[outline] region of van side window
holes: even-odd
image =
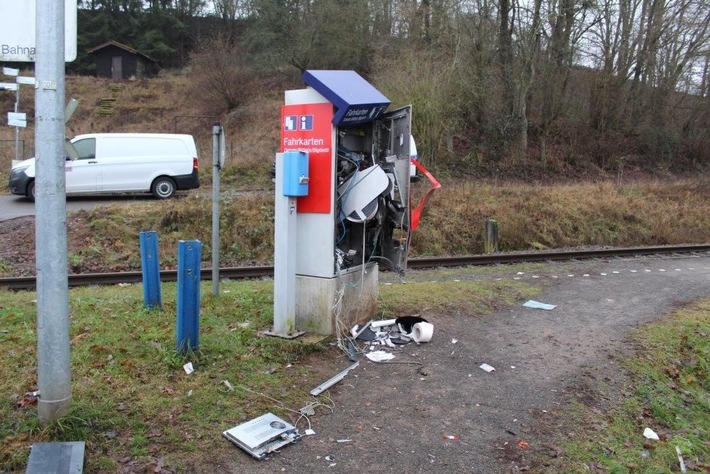
[[[73,145],[79,155],[79,159],[85,160],[95,158],[96,154],[96,138],[87,138],[73,142]]]

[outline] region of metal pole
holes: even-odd
[[[36,60],[35,69],[37,80],[35,92],[36,191],[35,210],[36,265],[37,293],[38,385],[39,392],[38,413],[40,425],[44,426],[64,415],[72,403],[68,306],[67,240],[64,157],[64,98],[65,90],[64,67],[64,46],[65,42],[64,19],[65,1],[49,0],[38,0],[36,6]]]
[[[284,162],[286,154],[299,152],[288,152],[284,153],[277,153],[275,159],[275,207],[274,230],[274,319],[273,332],[265,334],[283,337],[291,337],[298,334],[296,330],[296,298],[295,294],[296,278],[296,253],[297,217],[296,210],[297,202],[296,197],[284,195]]]
[[[220,217],[219,202],[220,166],[220,136],[223,132],[220,124],[217,121],[213,126],[213,178],[212,182],[213,186],[212,209],[212,290],[214,296],[219,296],[219,221]]]
[[[16,162],[19,161],[19,128],[17,125],[15,128],[15,158]],[[18,82],[16,92],[16,100],[14,110],[15,114],[19,112],[20,89],[20,85]]]

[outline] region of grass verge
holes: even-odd
[[[585,429],[585,434],[577,434],[574,439],[562,444],[564,454],[556,465],[555,472],[652,473],[681,472],[676,447],[680,449],[685,467],[690,472],[710,472],[710,300],[705,300],[678,311],[662,322],[650,325],[636,331],[633,338],[640,351],[625,364],[631,375],[632,387],[609,413],[579,405],[574,406],[572,420],[565,420],[565,424],[577,424]],[[659,441],[648,439],[642,434],[647,427],[659,435]]]
[[[219,441],[221,431],[269,410],[295,423],[299,419],[291,412],[314,400],[307,392],[324,380],[316,371],[320,361],[340,355],[327,341],[301,342],[260,336],[263,331],[273,328],[273,284],[269,281],[222,282],[220,298],[214,297],[205,283],[202,293],[200,325],[200,351],[186,356],[177,355],[175,348],[175,284],[163,284],[163,309],[144,310],[141,285],[70,289],[71,358],[74,401],[69,415],[45,429],[40,428],[34,406],[22,406],[23,394],[36,389],[35,292],[3,292],[0,313],[0,342],[4,359],[0,367],[0,384],[3,388],[0,403],[0,472],[24,469],[33,442],[85,440],[87,448],[85,462],[86,472],[158,472],[162,469],[207,472],[221,461],[235,458],[233,446]],[[525,283],[484,278],[456,282],[456,292],[447,291],[447,283],[431,281],[382,286],[379,306],[384,317],[395,317],[419,309],[434,314],[467,306],[469,315],[486,314],[498,305],[535,294],[536,288]],[[188,376],[181,366],[190,360],[197,370]],[[222,381],[227,380],[236,388],[231,392]],[[427,292],[427,303],[420,297]]]

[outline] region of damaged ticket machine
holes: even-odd
[[[372,318],[376,313],[378,293],[378,264],[399,272],[405,271],[411,230],[410,191],[411,106],[387,112],[390,101],[354,71],[316,71],[305,71],[303,78],[308,88],[286,91],[281,117],[281,142],[275,165],[275,253],[274,334],[288,337],[303,331],[330,335],[338,330],[338,321],[346,328]]]

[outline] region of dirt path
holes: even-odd
[[[219,465],[226,472],[469,472],[480,473],[513,472],[528,468],[540,472],[540,465],[530,465],[529,453],[555,451],[546,430],[551,429],[563,403],[574,397],[592,403],[614,402],[615,392],[625,381],[618,364],[631,349],[623,342],[630,328],[659,319],[678,306],[710,294],[710,257],[693,257],[582,262],[571,265],[552,264],[533,274],[517,275],[510,271],[504,278],[536,278],[551,284],[536,300],[558,305],[551,311],[515,307],[486,316],[469,315],[421,314],[436,326],[433,340],[429,344],[403,346],[394,360],[423,362],[428,376],[419,374],[415,365],[381,365],[361,359],[360,366],[330,391],[335,407],[333,414],[311,417],[316,433],[259,463],[235,447],[232,458]],[[333,375],[350,364],[345,358],[333,362]],[[485,362],[497,369],[489,374],[478,367]],[[520,440],[528,443],[527,447],[519,447]],[[450,435],[459,439],[444,439]]]

